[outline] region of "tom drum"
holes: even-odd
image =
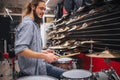
[[[64,69],[67,70],[73,69],[74,65],[73,67],[74,60],[71,58],[62,58],[58,59],[58,61],[54,62],[53,65]]]
[[[43,76],[30,76],[22,77],[16,80],[59,80],[53,77],[47,76],[41,75]]]
[[[74,69],[67,71],[62,74],[63,80],[92,80],[92,73],[90,71],[81,69]]]

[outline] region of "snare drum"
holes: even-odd
[[[62,74],[63,80],[92,80],[92,73],[90,71],[81,69],[74,69],[67,71]]]
[[[52,64],[55,66],[68,70],[73,69],[73,59],[71,58],[59,58],[61,59],[57,59],[59,60]]]
[[[53,77],[43,75],[41,76],[30,76],[22,77],[16,80],[59,80]]]

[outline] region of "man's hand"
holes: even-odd
[[[44,57],[43,58],[45,61],[50,63],[54,62],[58,60],[58,56],[57,56],[52,53],[46,53],[48,54],[43,53]]]
[[[51,53],[55,54],[55,51],[54,50],[50,50],[49,49],[41,51],[44,53]]]
[[[55,51],[53,50],[48,50],[50,49],[46,50],[43,50],[42,53],[44,57],[44,59],[45,61],[50,63],[56,61],[57,61],[58,57],[58,56],[55,55]]]

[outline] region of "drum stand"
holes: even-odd
[[[7,53],[7,40],[4,40],[4,53],[3,53],[3,56],[5,60],[8,61],[10,67],[10,70],[11,72],[10,72],[10,75],[12,75],[13,80],[15,80],[18,74],[15,69],[15,57],[11,59],[9,59],[9,53]],[[2,74],[0,74],[0,78],[2,76]],[[11,70],[12,70],[12,71]]]
[[[110,59],[106,58],[104,59],[105,61],[110,67],[109,71],[107,71],[107,72],[103,70],[103,72],[109,75],[110,80],[112,80],[112,75],[115,79],[116,80],[120,80],[120,78],[117,74],[115,70],[113,68],[110,63]]]
[[[90,66],[89,70],[92,72],[93,65],[92,61],[92,57],[90,57]],[[93,53],[93,44],[91,42],[90,47],[89,53]]]

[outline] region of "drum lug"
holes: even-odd
[[[72,63],[73,69],[77,69],[77,59],[73,59]]]
[[[100,77],[98,72],[96,73],[94,73],[93,76],[93,80],[96,80]]]

